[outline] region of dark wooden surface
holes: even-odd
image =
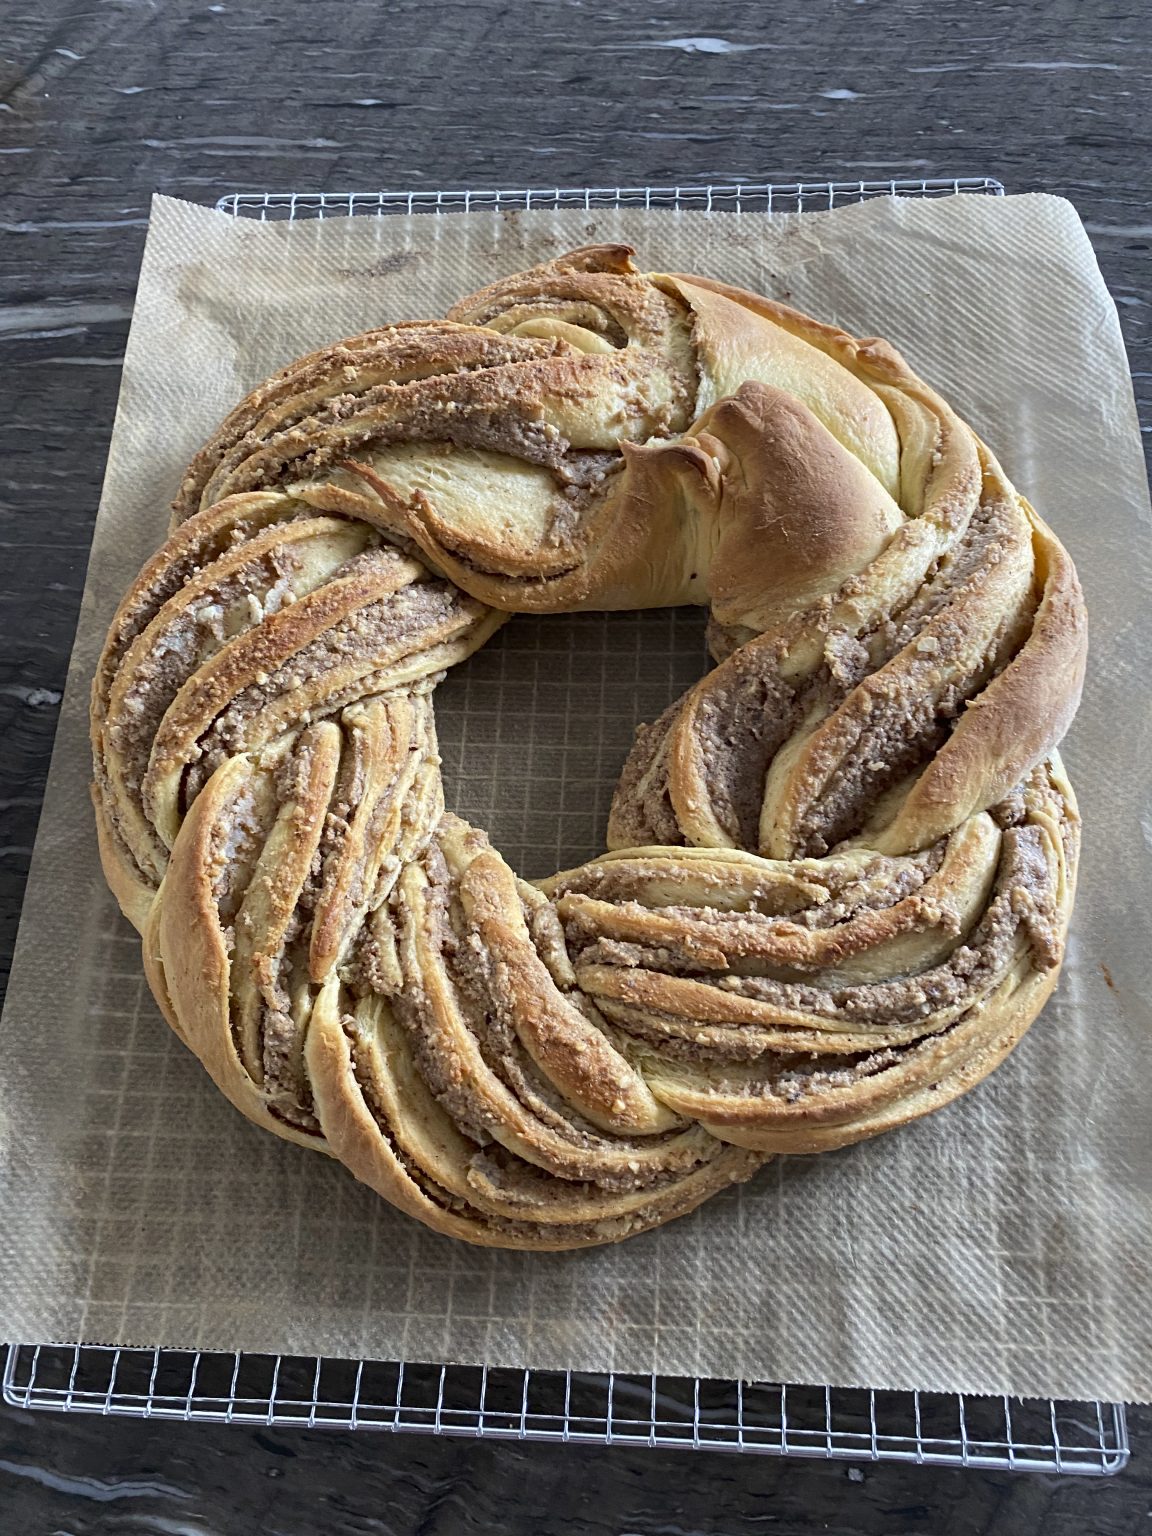
[[[0,8],[0,945],[7,964],[38,814],[102,474],[151,191],[212,203],[224,190],[582,184],[996,175],[1013,191],[1046,189],[1072,197],[1087,224],[1121,313],[1140,397],[1151,375],[1149,11],[1135,0],[971,0],[961,7],[936,0],[721,0],[717,3],[545,0],[534,3],[318,0],[6,0]],[[1134,1413],[1135,1466],[1109,1483],[867,1466],[860,1481],[842,1466],[670,1453],[546,1449],[312,1432],[279,1433],[35,1416],[0,1410],[0,1528],[9,1533],[421,1533],[480,1532],[664,1533],[736,1531],[1111,1536],[1152,1529],[1146,1447],[1152,1447],[1152,1414]]]

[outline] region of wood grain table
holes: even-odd
[[[996,176],[1012,191],[1049,190],[1072,198],[1084,219],[1119,307],[1146,422],[1151,371],[1149,9],[1132,1],[783,0],[776,2],[422,0],[5,0],[0,12],[0,955],[9,957],[44,784],[114,409],[151,192],[212,204],[225,190],[561,186],[721,181]],[[669,1533],[736,1531],[1111,1536],[1150,1530],[1152,1414],[1133,1412],[1134,1465],[1110,1482],[669,1453],[511,1446],[319,1432],[277,1432],[2,1413],[0,1417],[0,1528],[6,1533],[278,1533]]]

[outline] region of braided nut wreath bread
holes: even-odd
[[[337,1157],[378,1193],[434,1229],[478,1244],[546,1250],[610,1242],[659,1225],[754,1172],[772,1153],[833,1149],[913,1120],[969,1090],[1010,1052],[1055,986],[1073,897],[1079,831],[1075,800],[1054,749],[1077,708],[1087,643],[1083,600],[1069,556],[977,438],[883,340],[858,340],[775,303],[700,277],[637,273],[628,246],[591,246],[493,284],[436,321],[389,325],[293,362],[238,405],[186,472],[169,535],[116,612],[93,687],[94,792],[104,869],[123,910],[141,932],[147,977],[166,1018],[236,1107],[267,1130]],[[628,609],[707,604],[715,668],[637,737],[611,807],[608,854],[534,885],[518,878],[481,831],[445,810],[431,700],[437,682],[515,612]]]

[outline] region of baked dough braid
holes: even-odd
[[[438,320],[376,329],[294,362],[243,401],[187,470],[170,536],[117,610],[93,688],[94,795],[106,877],[142,937],[148,978],[167,1019],[237,1108],[278,1135],[334,1155],[377,1192],[433,1228],[478,1244],[548,1249],[615,1241],[684,1213],[779,1152],[833,1149],[921,1116],[974,1086],[1012,1049],[1055,985],[1073,898],[1078,841],[1076,803],[1054,750],[1079,702],[1087,637],[1082,599],[1070,558],[973,434],[884,341],[862,340],[706,278],[637,273],[628,247],[599,245],[493,284]],[[517,877],[481,832],[444,809],[432,706],[434,684],[513,613],[673,605],[708,605],[716,667],[637,738],[611,808],[607,855],[533,886]]]

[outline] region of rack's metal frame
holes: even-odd
[[[371,1429],[505,1440],[719,1450],[855,1461],[895,1461],[1004,1470],[1029,1470],[1101,1476],[1124,1467],[1129,1455],[1123,1407],[1114,1404],[1037,1402],[920,1392],[889,1392],[683,1378],[194,1352],[24,1345],[11,1348],[2,1382],[5,1402],[20,1407],[155,1419],[256,1425]]]
[[[1102,1476],[1121,1470],[1130,1456],[1122,1404],[1040,1402],[914,1391],[896,1392],[662,1377],[180,1351],[24,1344],[9,1348],[3,1378],[4,1402],[25,1408],[184,1421],[385,1430],[525,1441],[694,1448],[859,1461],[886,1461]],[[264,220],[344,216],[630,206],[766,214],[814,210],[879,196],[1004,195],[1003,185],[991,178],[942,180],[554,189],[234,193],[218,200],[221,212]]]
[[[631,187],[397,190],[334,193],[317,191],[228,193],[217,201],[217,210],[262,221],[397,213],[504,212],[571,208],[588,210],[619,207],[769,214],[815,211],[882,196],[940,197],[966,193],[1004,196],[1004,185],[992,177],[976,178],[775,183],[755,182]]]

